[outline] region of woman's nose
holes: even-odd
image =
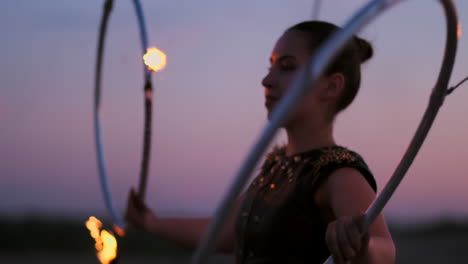
[[[273,85],[273,79],[272,72],[271,69],[263,79],[262,81],[262,85],[266,88],[270,88],[271,89]]]

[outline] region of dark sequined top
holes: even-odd
[[[317,188],[333,170],[344,167],[350,167],[358,169],[375,191],[376,183],[370,171],[362,158],[358,154],[340,146],[333,146],[309,151],[290,156],[286,156],[284,147],[274,149],[267,157],[260,173],[252,182],[247,191],[239,212],[236,225],[236,264],[265,264],[284,263],[299,264],[306,263],[311,264],[324,262],[329,255],[325,242],[325,233],[327,225],[320,216],[319,209],[314,200],[314,194]]]

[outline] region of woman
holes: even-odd
[[[361,38],[354,37],[325,72],[317,87],[307,94],[284,126],[288,140],[285,146],[275,148],[267,157],[258,176],[254,179],[245,193],[241,195],[215,250],[235,254],[237,263],[323,263],[331,253],[336,263],[395,263],[395,248],[384,218],[380,215],[367,230],[363,220],[363,213],[375,198],[376,183],[366,164],[358,154],[336,144],[332,134],[335,116],[352,102],[358,91],[360,83],[360,64],[372,57],[373,51],[369,43]],[[292,82],[299,70],[308,60],[313,52],[338,28],[326,22],[311,21],[298,24],[290,28],[280,37],[273,50],[270,60],[271,67],[262,82],[265,89],[265,104],[269,116]],[[159,218],[140,201],[132,190],[128,205],[127,218],[130,223],[159,237],[189,248],[195,248],[209,222],[209,218]]]

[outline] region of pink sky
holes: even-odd
[[[147,202],[163,215],[182,210],[204,215],[212,212],[244,157],[266,122],[260,80],[266,72],[269,54],[277,37],[289,26],[310,17],[311,1],[286,2],[265,0],[246,3],[206,1],[202,4],[144,1],[150,40],[168,53],[168,67],[162,72],[154,76],[155,92],[154,142]],[[92,122],[92,87],[97,29],[102,4],[75,2],[67,5],[50,1],[34,4],[24,1],[16,1],[0,11],[0,28],[4,35],[0,44],[0,81],[3,87],[0,99],[0,164],[2,179],[0,187],[0,212],[6,213],[105,214],[97,175]],[[362,154],[375,174],[380,190],[399,161],[411,138],[426,106],[440,66],[445,34],[441,9],[436,2],[425,3],[409,1],[388,12],[371,24],[361,35],[371,41],[375,48],[375,57],[364,67],[362,88],[357,100],[336,122],[336,137],[338,142]],[[385,212],[389,217],[398,219],[435,218],[446,214],[468,216],[468,161],[468,103],[468,89],[466,85],[448,97],[421,151]],[[143,98],[138,36],[130,3],[119,2],[113,14],[106,53],[103,103],[105,147],[112,189],[116,204],[122,210],[129,187],[137,184],[141,147]],[[366,1],[331,0],[325,2],[321,15],[325,20],[341,24]],[[456,83],[468,74],[466,35],[460,39],[458,57],[451,84]],[[468,2],[457,0],[462,25],[468,24]],[[276,142],[284,142],[284,137],[280,134]]]

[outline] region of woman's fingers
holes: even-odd
[[[336,221],[329,224],[326,233],[326,242],[329,249],[333,257],[335,264],[344,264],[344,260],[342,255],[341,254],[339,245],[337,237],[337,223]]]
[[[131,190],[130,196],[131,195],[132,202],[134,206],[137,210],[142,212],[147,210],[147,206],[145,204],[141,199],[139,195],[135,192],[133,188]]]
[[[134,209],[133,202],[133,196],[132,198],[133,191],[133,187],[129,192],[127,201],[127,205],[126,209],[125,216],[126,221],[132,223],[133,225],[132,217]]]
[[[357,224],[355,218],[352,218],[354,219],[347,223],[346,228],[347,239],[348,239],[350,247],[353,249],[354,253],[353,257],[359,252],[362,246],[361,240],[362,234],[360,227]]]
[[[363,215],[358,215],[353,217],[343,217],[329,224],[326,234],[326,241],[329,249],[334,258],[335,263],[338,264],[344,263],[357,257],[367,246],[369,240],[369,236],[367,233],[367,226]]]
[[[358,255],[362,253],[367,249],[370,237],[368,231],[368,226],[364,215],[360,215],[355,217],[354,221],[356,228],[357,228],[360,235],[359,238],[360,246],[358,251]]]
[[[352,241],[350,240],[349,227],[350,225],[345,221],[341,222],[340,221],[338,225],[337,226],[337,238],[339,246],[339,248],[343,257],[345,261],[350,260],[354,258],[356,254],[354,247],[353,249]]]
[[[132,187],[129,192],[129,194],[127,204],[127,209],[125,215],[126,220],[131,224],[134,226],[141,227],[144,213],[147,209],[146,205],[144,203],[139,197],[136,193]]]

